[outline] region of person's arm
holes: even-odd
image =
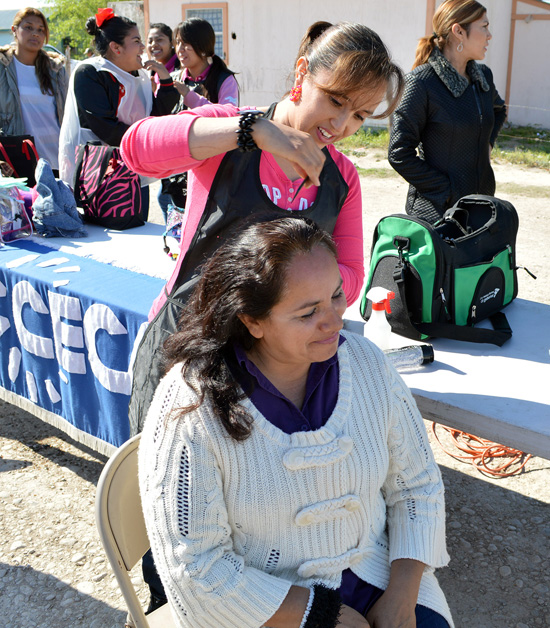
[[[84,64],[77,67],[75,71],[74,89],[81,125],[88,128],[104,143],[111,146],[119,146],[122,138],[129,126],[118,120],[117,113],[120,84],[110,72],[98,72],[92,65]]]
[[[223,154],[237,147],[237,131],[239,127],[238,109],[229,105],[211,105],[206,107],[182,112],[176,115],[145,119],[134,124],[125,135],[122,144],[122,153],[130,168],[140,174],[162,178],[191,169],[206,159]],[[309,134],[260,117],[253,126],[252,136],[258,148],[290,160],[301,177],[309,177],[310,184],[320,185],[319,177],[326,158]]]
[[[239,101],[239,89],[236,79],[231,75],[221,84],[218,96],[218,104],[231,104],[238,107]],[[191,109],[208,104],[212,104],[209,100],[194,90],[189,89],[189,87],[183,83],[181,83],[180,93],[184,96],[184,104]]]
[[[437,165],[429,164],[417,155],[417,149],[421,141],[422,134],[426,126],[430,124],[429,113],[429,96],[423,81],[417,79],[413,73],[406,76],[405,89],[400,104],[392,116],[388,155],[389,164],[409,183],[413,185],[421,194],[439,206],[443,206],[452,193],[451,182],[447,174],[437,169]]]
[[[364,257],[363,234],[362,205],[362,197],[359,177],[356,168],[350,160],[335,149],[331,147],[331,153],[341,173],[349,187],[349,192],[338,216],[332,235],[338,250],[338,263],[343,282],[343,289],[349,306],[359,297],[364,278]]]
[[[390,569],[390,581],[384,593],[372,607],[367,614],[367,618],[372,628],[392,628],[396,625],[400,628],[416,628],[415,607],[416,607],[420,584],[425,565],[415,560],[405,559],[399,559],[392,562]]]
[[[485,67],[485,74],[491,90],[494,115],[494,123],[490,138],[490,146],[493,148],[497,138],[507,118],[507,108],[504,100],[500,96],[494,84],[492,72],[489,68]]]

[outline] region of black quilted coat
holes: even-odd
[[[495,178],[490,163],[490,151],[506,118],[506,107],[495,88],[489,67],[470,61],[467,66],[470,82],[457,72],[437,48],[425,64],[416,68],[406,76],[406,85],[402,101],[393,116],[388,159],[391,164],[410,184],[406,205],[406,212],[434,223],[443,215],[444,211],[465,195],[476,193],[490,195],[495,194]]]

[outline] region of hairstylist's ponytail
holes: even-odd
[[[437,39],[435,33],[430,36],[426,37],[422,37],[419,41],[415,54],[415,59],[412,68],[413,69],[421,65],[425,64],[433,51],[437,47],[436,43]]]
[[[317,21],[310,26],[302,38],[296,59],[297,62],[300,57],[307,57],[310,49],[313,42],[329,28],[333,25],[331,23],[324,21]]]
[[[211,67],[203,84],[204,89],[206,93],[205,96],[211,103],[219,103],[218,83],[221,72],[235,76],[235,72],[231,71],[220,57],[214,54],[212,57],[212,62]]]

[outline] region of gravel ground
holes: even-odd
[[[75,442],[61,432],[13,406],[0,401],[0,618],[0,628],[101,628],[122,627],[126,614],[123,601],[102,549],[95,527],[94,514],[95,488],[106,458]],[[453,612],[457,628],[550,628],[550,473],[550,461],[534,457],[520,475],[505,479],[486,478],[465,463],[457,461],[442,452],[432,438],[434,452],[444,477],[447,499],[448,544],[452,563],[437,573]],[[549,241],[550,225],[546,209],[550,192],[550,173],[525,170],[497,164],[499,195],[512,201],[521,215],[518,260],[540,275],[538,282],[529,282],[521,275],[520,292],[522,297],[550,303],[547,251],[540,244]],[[366,248],[377,216],[400,211],[404,201],[404,184],[396,177],[367,176],[362,179],[365,206]],[[144,604],[148,598],[137,568],[133,574]],[[367,157],[375,167],[386,168],[375,154]],[[153,203],[152,218],[159,219],[158,207]]]

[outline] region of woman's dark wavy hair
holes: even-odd
[[[123,46],[124,39],[129,33],[131,29],[137,26],[135,22],[126,17],[116,15],[105,22],[98,28],[95,16],[89,18],[86,22],[86,29],[89,35],[94,36],[94,43],[96,51],[104,58],[109,48],[110,41]]]
[[[177,331],[164,344],[164,363],[166,370],[183,361],[182,374],[184,379],[197,395],[197,402],[180,410],[184,414],[193,411],[201,405],[205,397],[209,398],[219,419],[229,435],[238,442],[244,440],[251,434],[252,418],[240,403],[245,396],[233,377],[227,363],[234,363],[234,344],[239,343],[248,351],[256,341],[240,319],[239,315],[248,315],[256,319],[265,319],[284,294],[288,266],[296,255],[308,253],[318,246],[324,247],[336,257],[336,247],[330,236],[309,219],[285,217],[271,221],[251,224],[223,245],[203,266],[200,279],[182,313]]]
[[[54,91],[51,73],[50,56],[42,49],[40,49],[35,61],[35,70],[39,83],[42,94],[54,95]],[[45,16],[40,10],[31,7],[27,7],[17,12],[12,23],[12,27],[18,27],[25,18],[29,17],[37,17],[41,19],[43,23],[46,35],[45,40],[47,44],[49,40],[49,26]],[[57,55],[52,55],[52,57],[61,58]]]
[[[213,28],[209,22],[200,18],[190,18],[179,23],[174,30],[174,46],[178,37],[184,42],[192,46],[197,55],[212,59],[212,65],[203,84],[204,89],[206,93],[205,97],[212,102],[218,103],[218,94],[217,85],[219,76],[222,71],[235,75],[235,72],[231,71],[220,57],[215,54],[215,33]]]
[[[370,87],[374,90],[381,85],[386,85],[386,106],[382,112],[371,117],[377,119],[387,117],[393,112],[400,100],[404,85],[404,77],[401,68],[392,61],[389,51],[376,32],[362,24],[345,22],[333,24],[323,21],[318,21],[311,25],[301,40],[296,61],[302,56],[308,60],[308,72],[314,75],[320,70],[326,70],[331,74],[328,82],[318,85],[327,93],[346,97]]]

